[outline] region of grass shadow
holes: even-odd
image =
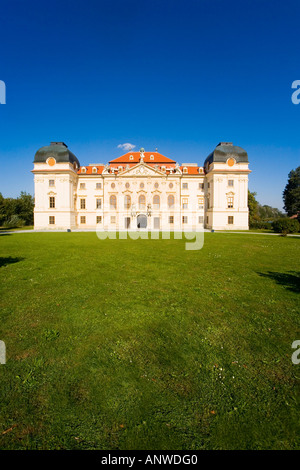
[[[276,272],[272,272],[270,271],[266,273],[258,273],[260,276],[265,277],[272,279],[278,284],[282,285],[283,286],[287,289],[293,292],[300,293],[300,272],[292,271],[284,273]]]
[[[0,257],[0,268],[6,266],[10,264],[13,264],[21,261],[25,259],[22,257],[14,257],[16,258],[10,257]]]

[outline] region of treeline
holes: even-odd
[[[299,214],[297,218],[289,218],[288,215],[282,212],[279,209],[266,205],[263,206],[255,199],[256,193],[248,191],[248,196],[249,218],[249,228],[256,229],[267,229],[272,230],[277,233],[287,234],[290,233],[295,233],[300,231]]]
[[[286,215],[278,209],[272,207],[268,205],[261,205],[256,199],[256,193],[248,191],[248,196],[249,218],[249,227],[251,228],[268,229],[272,228],[272,222],[278,219],[287,217]]]
[[[268,229],[272,228],[275,232],[286,233],[294,233],[300,231],[300,166],[288,174],[288,180],[285,188],[283,192],[283,196],[284,208],[287,214],[283,213],[276,208],[266,205],[262,206],[256,199],[256,193],[248,191],[249,223],[249,228]]]
[[[0,192],[0,226],[7,228],[11,228],[20,227],[27,225],[33,225],[34,200],[33,196],[25,192],[21,192],[20,196],[16,198],[4,198]]]

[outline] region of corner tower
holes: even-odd
[[[76,227],[76,203],[75,198],[77,183],[77,172],[80,166],[79,160],[68,148],[66,144],[62,142],[51,142],[49,146],[42,147],[36,153],[34,159],[34,169],[31,171],[34,173],[35,195],[34,224],[34,228],[39,230],[44,229],[71,229]]]
[[[219,230],[249,230],[248,213],[248,175],[250,172],[247,152],[240,147],[234,146],[232,142],[220,142],[213,152],[207,157],[204,163],[204,167],[206,175],[206,227],[210,229]]]

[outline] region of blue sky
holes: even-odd
[[[292,82],[300,78],[299,63],[300,42],[299,33],[300,4],[299,0],[239,0],[146,0],[50,0],[2,0],[0,19],[0,79],[7,83],[6,105],[0,105],[0,190],[4,196],[17,196],[22,189],[33,194],[32,162],[36,150],[52,141],[65,141],[83,164],[107,161],[124,153],[117,145],[127,142],[147,150],[158,148],[159,152],[180,162],[196,162],[200,164],[220,141],[232,141],[248,151],[251,171],[249,189],[258,193],[259,202],[282,208],[282,194],[289,171],[300,164],[300,106],[291,102]]]

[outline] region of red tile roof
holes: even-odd
[[[175,161],[161,155],[156,152],[153,153],[149,152],[145,152],[144,157],[144,162],[151,167],[155,167],[162,172],[162,166],[166,170],[166,174],[169,174],[171,168],[173,171],[175,167]],[[120,157],[110,161],[109,164],[109,168],[118,170],[119,167],[122,167],[122,171],[137,165],[140,161],[140,152],[130,152]],[[102,174],[104,169],[104,165],[88,165],[86,166],[81,166],[77,173],[83,175]],[[204,175],[204,172],[199,174],[199,166],[179,166],[183,174],[192,175]],[[129,155],[133,155],[134,159],[129,161]],[[154,155],[154,160],[150,160],[150,155]],[[97,173],[93,173],[93,168],[97,168]],[[187,168],[187,173],[183,173],[183,168]],[[81,171],[84,168],[86,168],[86,172]]]
[[[185,167],[186,166],[180,166],[180,168],[183,174],[196,175],[203,175],[204,177],[204,171],[203,173],[199,173],[199,167],[196,167],[192,166],[194,167],[189,166]],[[188,172],[187,173],[183,173],[183,168],[187,168]]]
[[[176,164],[176,161],[164,156],[161,154],[157,152],[144,152],[144,162],[147,163],[152,163],[156,164],[161,163],[167,163],[171,164],[172,163]],[[120,163],[135,163],[135,164],[139,162],[141,157],[139,152],[129,152],[125,154],[115,159],[114,159],[109,162],[111,164]],[[153,155],[154,159],[150,159],[151,155]],[[133,157],[133,159],[130,159],[131,154]]]
[[[88,174],[86,175],[95,174],[100,174],[102,173],[104,169],[104,164],[103,166],[93,165],[89,165],[87,166],[81,166],[77,172],[77,174]],[[95,168],[93,167],[97,168],[97,173],[93,173],[92,169]],[[82,168],[86,168],[86,173],[82,172]]]

